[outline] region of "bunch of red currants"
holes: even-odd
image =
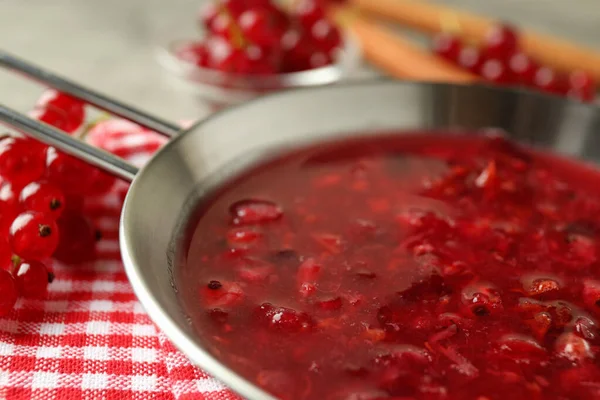
[[[251,75],[271,75],[279,73],[288,73],[308,70],[333,64],[342,45],[342,36],[338,28],[327,21],[325,9],[319,0],[300,0],[293,2],[289,9],[280,8],[270,0],[218,0],[208,4],[201,10],[200,21],[206,32],[205,40],[182,47],[177,54],[179,58],[203,68],[207,68],[229,73]]]
[[[0,316],[7,314],[13,307],[18,297],[45,297],[48,283],[54,279],[48,268],[51,258],[67,264],[77,264],[93,260],[98,233],[83,213],[84,198],[106,194],[112,187],[116,179],[94,167],[32,139],[5,134],[0,140],[0,261],[1,265],[0,272]],[[72,134],[81,129],[85,118],[85,104],[79,100],[53,90],[48,90],[42,95],[31,114],[40,120]]]
[[[458,36],[448,33],[443,33],[434,38],[433,45],[433,51],[441,57],[477,75],[490,82],[503,85],[517,85],[536,89],[545,92],[557,95],[565,96],[587,102],[593,101],[596,93],[595,83],[588,73],[579,70],[562,73],[550,67],[540,64],[523,52],[519,45],[519,32],[511,26],[500,24],[493,27],[488,33],[481,47],[472,46],[464,44]]]

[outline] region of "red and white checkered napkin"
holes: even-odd
[[[103,233],[103,238],[99,245],[99,260],[92,265],[78,267],[54,266],[57,278],[49,287],[49,296],[45,301],[20,299],[14,311],[7,317],[0,319],[0,399],[145,399],[225,400],[238,398],[217,381],[192,365],[168,340],[152,322],[136,299],[120,261],[118,238],[118,223],[123,189],[127,186],[122,184],[113,193],[89,206],[89,213]],[[97,129],[90,136],[90,141],[141,166],[166,140],[125,122],[111,122],[110,130]],[[121,134],[115,134],[111,124],[122,124]]]

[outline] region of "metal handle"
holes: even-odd
[[[4,52],[0,50],[0,66],[20,73],[26,76],[86,102],[112,114],[122,117],[154,131],[169,137],[173,137],[181,131],[180,127],[101,94]],[[138,171],[136,167],[107,152],[87,144],[45,123],[35,120],[0,103],[0,121],[9,126],[80,159],[98,167],[118,177],[131,182]]]
[[[134,122],[151,130],[172,138],[181,131],[181,127],[175,124],[168,122],[94,91],[16,57],[9,54],[4,51],[0,51],[0,67],[6,68],[20,73],[26,76],[86,102],[112,114],[116,115]]]
[[[90,145],[67,134],[49,125],[31,118],[0,104],[0,121],[41,141],[47,144],[55,147],[73,156],[98,167],[118,177],[128,181],[132,181],[138,171],[136,167],[113,155],[107,152]]]

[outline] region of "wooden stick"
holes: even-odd
[[[479,80],[476,76],[442,60],[428,51],[423,50],[373,21],[346,8],[331,8],[330,16],[334,18],[338,23],[351,31],[359,41],[363,54],[366,59],[392,76],[397,78],[421,81],[467,83]]]
[[[458,27],[458,34],[464,39],[480,44],[491,27],[498,22],[494,19],[475,15],[467,12],[454,9],[417,0],[350,0],[351,3],[363,11],[388,19],[422,32],[429,34],[435,34],[449,27]],[[521,32],[520,44],[526,53],[539,62],[562,71],[583,70],[592,75],[596,81],[600,83],[600,52],[574,44],[558,38],[525,30]]]

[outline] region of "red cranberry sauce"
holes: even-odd
[[[365,400],[382,399],[545,399],[600,398],[600,334],[597,317],[600,313],[600,175],[588,166],[527,150],[498,137],[424,134],[374,138],[342,144],[323,145],[293,154],[252,171],[224,189],[204,207],[178,279],[185,307],[212,354],[241,374],[281,399]]]

